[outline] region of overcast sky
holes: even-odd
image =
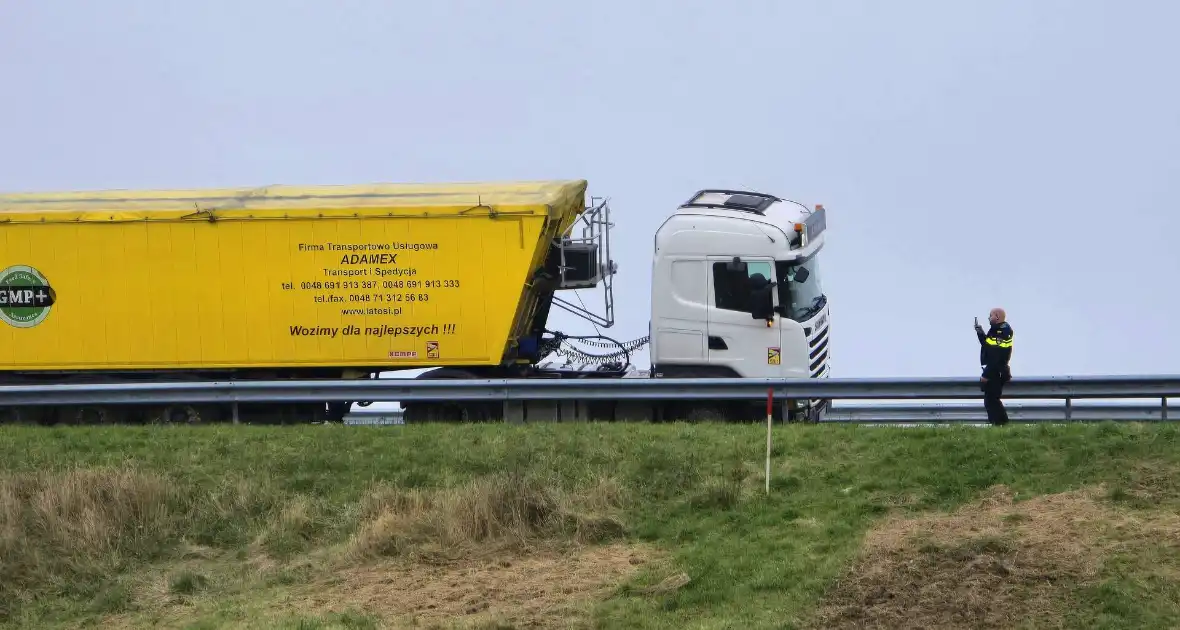
[[[610,195],[615,215],[617,337],[629,339],[647,334],[652,235],[665,216],[699,187],[750,187],[829,208],[823,273],[833,312],[833,376],[933,376],[978,374],[978,346],[971,323],[995,305],[1007,307],[1015,335],[1015,375],[1179,372],[1177,206],[1180,195],[1180,3],[1047,1],[479,2],[79,1],[11,0],[0,3],[0,184],[4,191],[418,181],[586,178],[594,195]],[[563,317],[555,325],[589,333],[589,324]]]

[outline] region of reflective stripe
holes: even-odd
[[[1013,343],[1012,339],[1004,340],[1002,341],[989,337],[985,340],[988,345],[997,346],[1003,348],[1008,348],[1012,347]]]

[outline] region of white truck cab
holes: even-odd
[[[826,378],[829,374],[829,305],[823,289],[818,253],[823,247],[827,212],[818,204],[814,210],[772,195],[748,191],[701,190],[674,212],[655,233],[651,289],[651,377],[658,378],[752,377]],[[812,401],[790,410],[813,417],[825,406]],[[732,414],[732,409],[715,409],[714,413]]]

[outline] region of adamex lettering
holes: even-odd
[[[380,253],[378,254],[354,254],[342,256],[340,263],[342,265],[377,264],[396,264],[397,254]]]

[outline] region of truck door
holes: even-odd
[[[769,282],[776,282],[774,261],[770,258],[742,258],[743,265],[733,265],[733,258],[709,258],[708,356],[710,365],[730,367],[740,377],[780,377],[781,362],[780,333],[778,324],[768,326],[767,320],[753,318],[751,304],[752,278],[759,274]],[[777,291],[770,291],[772,301],[777,301]]]

